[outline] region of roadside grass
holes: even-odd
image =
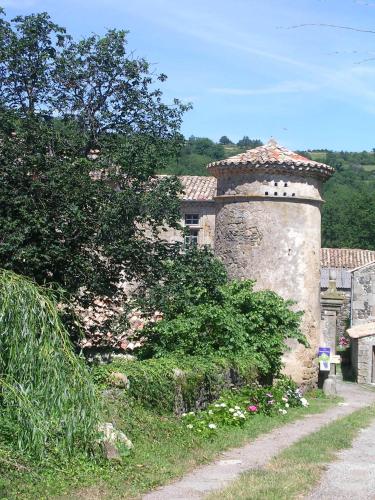
[[[11,461],[0,445],[0,498],[12,499],[77,498],[132,498],[181,476],[198,465],[212,461],[219,452],[229,448],[238,447],[264,433],[310,414],[322,412],[337,403],[338,399],[314,398],[309,397],[310,404],[309,408],[293,408],[284,416],[269,417],[262,415],[256,415],[247,421],[244,427],[233,427],[223,428],[209,440],[194,434],[182,424],[181,419],[171,415],[159,415],[138,405],[130,404],[125,397],[118,396],[107,399],[107,419],[112,421],[131,438],[135,448],[122,464],[115,465],[103,462],[95,463],[83,457],[61,463],[45,463],[41,468],[36,468],[29,464],[24,464],[13,457]]]
[[[242,499],[260,500],[271,499],[283,500],[297,498],[302,498],[316,486],[327,465],[335,459],[337,452],[350,447],[353,440],[360,430],[370,424],[375,417],[375,407],[371,406],[357,411],[350,415],[325,426],[318,431],[297,442],[273,459],[265,468],[244,474],[227,488],[219,492],[208,495],[207,500],[222,499],[227,500]]]

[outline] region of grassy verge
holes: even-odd
[[[281,500],[295,498],[301,498],[315,487],[325,469],[325,465],[335,459],[336,453],[340,450],[349,448],[354,438],[360,429],[366,427],[375,417],[373,406],[355,412],[350,415],[325,426],[317,432],[297,442],[275,458],[263,469],[244,474],[236,481],[226,489],[206,497],[211,500],[218,498],[227,500],[232,499],[254,500],[275,499]]]
[[[310,407],[291,409],[286,416],[269,417],[262,415],[255,416],[243,427],[224,428],[210,440],[191,433],[177,417],[158,414],[135,404],[131,405],[125,398],[108,399],[107,409],[110,420],[116,422],[116,427],[126,432],[135,445],[133,453],[120,466],[106,463],[93,463],[84,458],[57,464],[46,463],[42,468],[37,469],[25,464],[29,469],[23,469],[21,464],[0,450],[0,498],[17,499],[49,498],[56,496],[67,498],[131,498],[180,476],[200,464],[209,462],[222,450],[243,445],[247,441],[280,426],[309,414],[323,411],[334,404],[335,400],[310,398]]]

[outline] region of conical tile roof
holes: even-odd
[[[207,168],[215,175],[219,174],[221,170],[231,169],[243,168],[246,170],[251,169],[284,170],[289,170],[304,173],[308,175],[315,175],[319,177],[330,177],[334,172],[334,168],[322,163],[317,162],[304,157],[280,145],[272,138],[266,145],[251,149],[243,153],[218,161],[209,164]]]

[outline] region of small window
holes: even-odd
[[[189,226],[192,225],[199,225],[199,214],[185,214],[185,224]]]
[[[274,184],[276,188],[278,186],[278,182],[276,182]]]
[[[283,196],[287,196],[287,193],[285,192],[284,191]]]
[[[284,184],[284,187],[288,187],[288,183],[286,181]]]
[[[295,193],[292,193],[293,198],[295,195]]]
[[[265,192],[265,194],[267,197],[269,193],[267,192],[269,191]]]
[[[198,235],[199,231],[190,229],[189,232],[189,234],[186,234],[185,237],[184,242],[186,247],[191,246],[197,246],[198,244]]]
[[[274,192],[274,195],[277,196],[279,194],[276,192]]]

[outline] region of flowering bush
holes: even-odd
[[[340,336],[339,341],[338,343],[341,348],[347,348],[350,344],[350,339],[344,336]]]
[[[208,406],[204,411],[192,412],[186,413],[182,415],[183,421],[187,428],[200,434],[209,436],[216,432],[220,428],[226,426],[241,426],[254,415],[261,414],[269,416],[279,414],[283,415],[287,414],[289,408],[296,407],[305,407],[309,404],[300,391],[291,379],[283,378],[271,387],[265,387],[255,384],[239,391],[233,391],[225,393],[214,403]]]

